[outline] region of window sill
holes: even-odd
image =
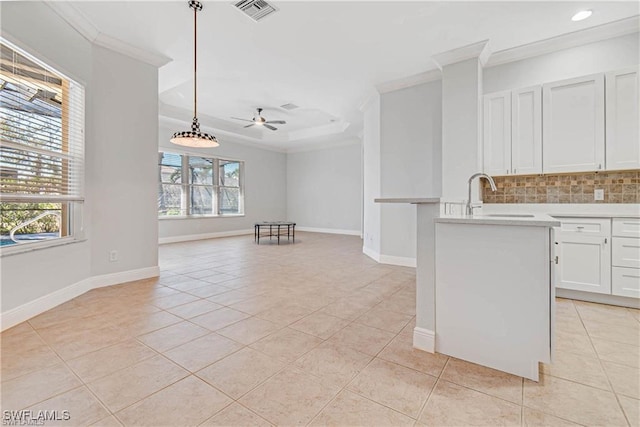
[[[177,216],[160,216],[157,218],[161,221],[170,220],[181,220],[200,219],[204,219],[227,218],[233,218],[244,217],[246,214],[229,214],[225,215],[199,215],[181,216],[175,215]]]
[[[0,248],[0,258],[37,251],[84,242],[86,242],[87,238],[78,239],[71,237],[65,238],[30,244],[18,244],[7,247]]]

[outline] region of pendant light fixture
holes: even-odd
[[[201,148],[210,148],[219,146],[217,139],[212,135],[200,131],[200,127],[197,116],[197,12],[202,11],[203,5],[199,1],[191,0],[187,3],[194,12],[194,116],[190,131],[175,132],[170,140],[174,144],[188,147]]]

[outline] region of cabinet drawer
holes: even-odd
[[[640,238],[624,237],[614,237],[612,240],[612,265],[620,267],[640,268]]]
[[[640,237],[640,219],[624,218],[614,218],[613,220],[612,233],[614,236],[629,237]]]
[[[620,267],[612,267],[612,294],[616,295],[636,298],[640,297],[640,269]]]
[[[560,229],[564,232],[572,232],[588,234],[588,235],[609,236],[611,229],[611,221],[608,219],[576,218],[560,218],[561,224]]]

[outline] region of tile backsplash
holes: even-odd
[[[640,203],[640,170],[622,171],[540,175],[518,176],[506,176],[494,178],[497,188],[497,192],[492,192],[487,181],[483,179],[483,203]],[[593,191],[597,189],[604,189],[604,201],[595,201]]]

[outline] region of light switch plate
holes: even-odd
[[[604,199],[604,189],[595,189],[594,192],[594,200],[597,201],[603,201]]]

